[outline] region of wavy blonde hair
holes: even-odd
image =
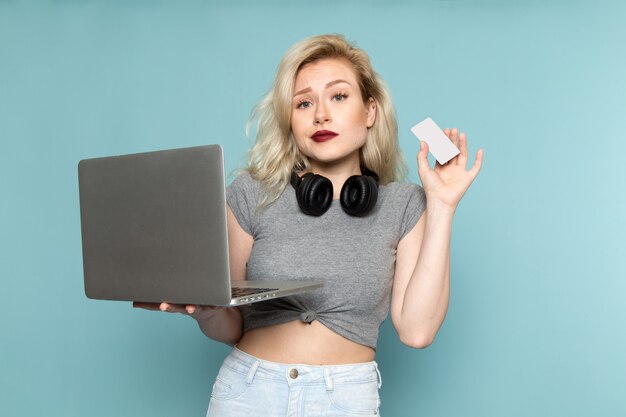
[[[374,100],[377,108],[376,120],[368,131],[365,145],[360,150],[361,164],[378,175],[382,184],[404,179],[407,171],[405,163],[399,148],[396,117],[390,93],[384,81],[373,69],[367,53],[349,42],[342,35],[332,34],[310,37],[297,43],[288,50],[279,64],[274,83],[268,93],[252,110],[246,131],[249,136],[251,124],[256,120],[256,140],[249,153],[247,170],[253,178],[261,182],[263,190],[259,207],[265,207],[277,199],[288,184],[293,169],[300,171],[310,168],[308,158],[299,151],[291,130],[291,120],[293,89],[297,73],[304,65],[324,59],[343,59],[351,64],[355,72],[364,102],[368,101],[371,96]]]

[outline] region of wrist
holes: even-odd
[[[456,205],[452,206],[439,200],[435,199],[427,199],[427,205],[426,210],[429,215],[446,216],[453,217],[455,213],[456,209]]]

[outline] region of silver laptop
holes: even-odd
[[[97,299],[208,305],[239,305],[292,294],[321,287],[322,282],[304,281],[285,282],[246,281],[230,282],[223,151],[218,144],[195,147],[81,160],[78,165],[81,225],[85,290],[87,297]]]

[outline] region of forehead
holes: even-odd
[[[320,84],[325,84],[328,82],[340,79],[348,81],[353,85],[357,85],[357,79],[355,71],[351,64],[347,61],[343,59],[322,59],[305,65],[297,72],[294,86],[296,90],[308,87],[314,87]]]

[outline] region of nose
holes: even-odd
[[[320,103],[316,108],[315,114],[314,117],[314,124],[316,125],[320,125],[331,122],[331,118],[329,113],[326,107],[323,103]]]

